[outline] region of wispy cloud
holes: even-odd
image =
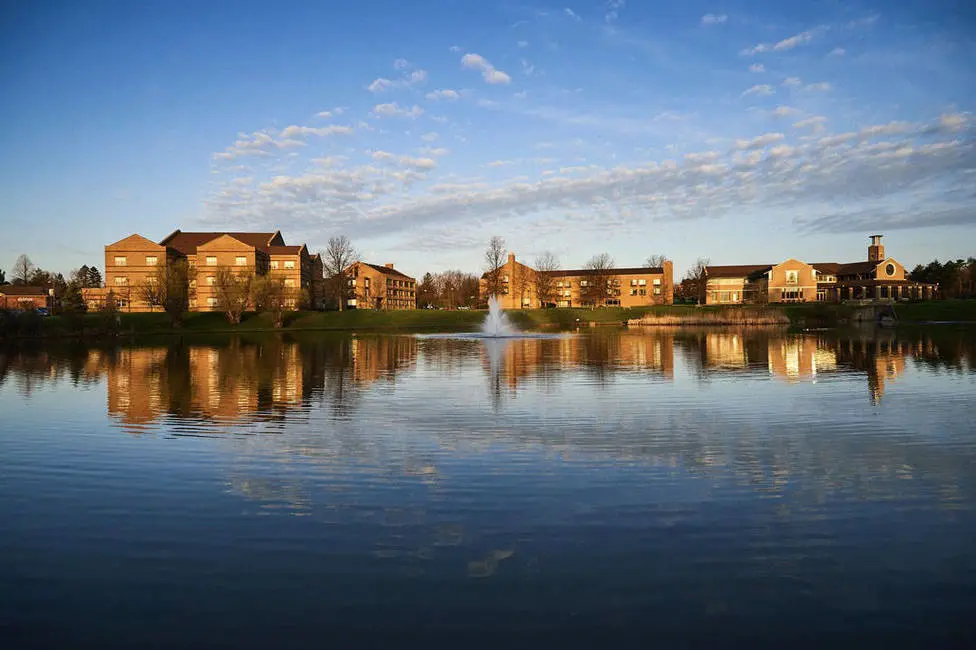
[[[838,57],[844,56],[846,54],[846,50],[841,47],[835,47],[829,54],[829,56]]]
[[[610,24],[614,23],[619,17],[620,11],[626,6],[626,0],[609,0],[604,17],[605,23]]]
[[[743,97],[751,95],[766,96],[774,94],[774,89],[768,84],[758,84],[749,88],[742,93]]]
[[[797,129],[802,129],[819,125],[821,125],[827,121],[827,118],[823,116],[813,116],[796,122],[792,126]]]
[[[760,63],[756,63],[749,66],[749,71],[755,73],[762,73],[766,71],[766,69],[764,65]]]
[[[737,139],[735,142],[735,150],[749,150],[760,149],[772,144],[782,141],[785,137],[783,133],[775,132],[761,135],[751,139]]]
[[[424,113],[423,109],[416,105],[409,108],[399,106],[397,102],[380,104],[373,107],[372,114],[377,117],[391,117],[398,116],[412,118],[418,117]]]
[[[466,53],[461,60],[462,67],[479,71],[482,74],[483,80],[489,84],[507,84],[511,82],[511,77],[503,71],[497,69],[486,59],[479,54],[471,53]]]
[[[581,22],[582,21],[581,17],[577,14],[570,8],[564,8],[564,13],[572,19],[577,22]]]
[[[373,93],[379,93],[398,88],[411,88],[425,83],[428,78],[427,70],[419,69],[407,70],[413,65],[406,60],[401,58],[394,61],[394,68],[402,72],[402,76],[398,79],[378,78],[373,81],[367,86],[367,90]]]
[[[817,82],[815,83],[807,84],[803,89],[810,91],[815,91],[824,92],[832,90],[832,85],[828,82]]]
[[[793,116],[802,113],[797,109],[793,107],[782,105],[775,108],[772,112],[773,117],[782,118]]]
[[[427,93],[426,98],[434,100],[446,100],[453,101],[460,98],[460,93],[452,89],[439,89],[434,91]]]
[[[702,16],[701,21],[701,25],[705,26],[709,26],[722,24],[726,22],[728,18],[728,16],[724,14],[715,14],[709,13]]]
[[[739,53],[745,56],[749,56],[766,52],[780,52],[790,50],[798,46],[810,43],[815,38],[828,30],[827,26],[821,26],[814,29],[808,30],[786,38],[772,44],[766,43],[761,43],[745,49]]]
[[[790,87],[797,87],[802,84],[802,80],[798,77],[787,77],[782,83],[782,85]]]
[[[293,125],[287,127],[281,131],[280,136],[287,139],[299,137],[304,137],[313,136],[324,137],[336,134],[343,134],[347,135],[353,133],[353,128],[346,126],[331,125],[327,127],[313,127]]]

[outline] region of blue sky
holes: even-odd
[[[393,262],[412,275],[452,268],[480,272],[485,242],[497,234],[526,262],[548,249],[570,268],[605,250],[622,266],[637,265],[654,252],[672,256],[679,274],[701,255],[717,263],[864,259],[868,234],[884,232],[889,253],[907,264],[976,254],[976,69],[976,8],[948,0],[871,3],[829,2],[443,1],[415,2],[160,2],[5,2],[0,9],[0,222],[0,267],[9,270],[17,254],[26,251],[39,266],[64,271],[103,258],[102,247],[135,231],[157,240],[175,229],[281,229],[287,241],[320,249],[332,234],[347,234],[369,262]]]

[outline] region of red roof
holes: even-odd
[[[276,237],[280,239],[280,232],[267,233],[243,232],[185,232],[177,230],[158,243],[164,246],[175,249],[183,255],[195,255],[198,247],[224,235],[228,235],[248,245],[266,252]]]

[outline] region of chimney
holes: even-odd
[[[392,263],[386,263],[385,266],[387,268],[393,269],[394,268],[394,264]]]
[[[883,244],[881,242],[883,235],[878,234],[870,236],[871,244],[868,248],[868,261],[877,262],[882,262],[885,258],[885,252]]]
[[[509,252],[508,257],[508,263],[512,264],[513,263],[515,262],[515,258],[516,258],[515,254],[513,252]]]

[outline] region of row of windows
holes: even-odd
[[[295,269],[295,260],[287,260],[283,262],[283,268],[287,270],[291,270]],[[270,267],[273,271],[279,269],[279,260],[272,260],[270,263]]]
[[[127,266],[127,256],[115,256],[114,259],[114,266]],[[154,266],[158,264],[158,256],[145,256],[145,266]]]

